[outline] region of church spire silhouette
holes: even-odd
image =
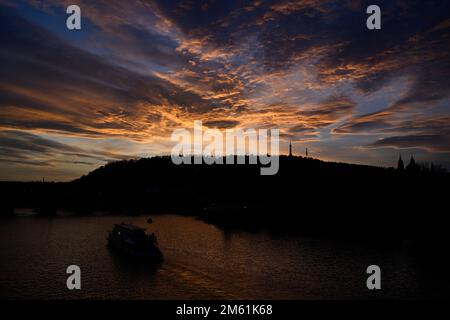
[[[400,153],[397,167],[397,170],[402,171],[404,170],[404,163],[402,159],[401,155]]]
[[[418,172],[420,171],[420,167],[416,162],[413,155],[411,154],[410,162],[409,163],[406,167],[406,170],[409,172],[414,172],[412,173]]]

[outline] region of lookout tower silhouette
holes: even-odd
[[[290,157],[294,156],[292,154],[292,144],[290,140],[289,149],[289,157]]]

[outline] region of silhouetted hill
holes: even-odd
[[[169,157],[158,157],[109,163],[72,182],[66,183],[1,183],[0,187],[7,200],[3,205],[3,212],[10,212],[13,207],[36,207],[43,214],[51,214],[60,208],[86,214],[96,211],[131,214],[163,212],[173,212],[181,214],[193,214],[207,221],[227,226],[238,226],[250,228],[268,227],[311,231],[344,232],[348,230],[366,233],[415,234],[423,231],[425,227],[436,228],[444,215],[445,197],[448,191],[449,175],[441,172],[408,172],[376,167],[328,162],[308,158],[280,157],[279,173],[272,176],[260,176],[260,165],[174,165]]]

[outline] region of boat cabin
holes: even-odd
[[[122,224],[115,224],[113,229],[112,234],[121,238],[122,240],[127,242],[132,241],[134,245],[141,246],[145,246],[148,242],[152,243],[156,243],[155,235],[146,235],[146,229],[129,224],[120,223]]]

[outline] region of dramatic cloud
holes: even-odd
[[[22,131],[2,131],[0,134],[0,150],[2,151],[0,157],[0,162],[5,161],[11,161],[20,160],[27,163],[37,165],[51,165],[55,162],[61,161],[54,158],[56,155],[68,156],[72,158],[69,162],[91,164],[93,163],[80,160],[72,160],[78,158],[91,159],[103,161],[110,161],[123,159],[127,159],[129,156],[106,151],[100,149],[92,150],[88,150],[77,146],[65,144]]]
[[[450,130],[450,2],[441,0],[380,0],[377,4],[382,8],[382,30],[371,31],[366,28],[366,9],[372,2],[364,0],[339,0],[175,1],[78,1],[82,14],[82,31],[70,31],[65,28],[66,8],[72,1],[24,1],[0,1],[0,165],[0,178],[14,179],[8,172],[17,171],[17,178],[33,179],[42,172],[56,179],[71,179],[109,160],[171,152],[170,135],[175,128],[192,127],[194,120],[202,120],[204,125],[213,128],[280,128],[283,141],[281,145],[286,152],[288,140],[292,140],[295,148],[309,147],[313,155],[328,159],[385,165],[396,151],[389,149],[417,148],[422,151],[416,156],[449,164],[447,143]]]

